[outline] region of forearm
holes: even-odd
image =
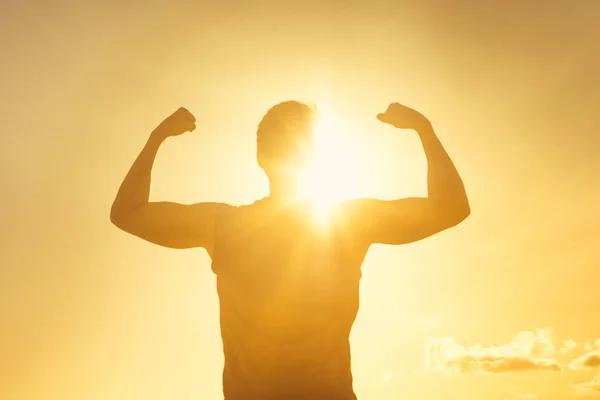
[[[433,129],[430,123],[425,123],[417,131],[421,139],[428,165],[428,172],[427,176],[428,184],[428,197],[441,206],[452,212],[463,213],[469,213],[469,204],[463,182],[455,166]]]
[[[111,219],[113,222],[126,216],[137,208],[149,201],[151,182],[151,174],[155,159],[160,146],[164,139],[164,136],[160,135],[155,131],[151,135],[144,147],[132,165],[120,187],[111,209]]]

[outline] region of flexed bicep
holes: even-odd
[[[208,202],[189,205],[167,202],[150,202],[151,171],[159,148],[167,138],[194,131],[196,127],[196,120],[193,114],[186,109],[182,107],[169,116],[154,129],[146,144],[130,168],[118,191],[111,208],[110,215],[111,222],[124,231],[148,241],[162,246],[181,249],[199,247],[206,248],[211,255],[213,245],[214,227],[217,216],[222,209],[229,206],[222,203]]]
[[[415,110],[397,103],[392,103],[384,113],[378,114],[377,118],[381,121],[400,129],[413,129],[419,134],[427,161],[427,186],[428,198],[407,198],[389,201],[374,199],[357,199],[347,202],[347,212],[358,236],[367,244],[379,243],[386,244],[402,244],[414,242],[428,237],[458,224],[470,215],[470,206],[462,180],[457,170],[434,131],[430,121],[422,114]]]
[[[187,205],[169,202],[149,202],[129,213],[127,217],[113,222],[122,230],[148,241],[165,247],[181,249],[200,247],[206,249],[211,255],[213,245],[215,224],[219,212],[229,205],[222,203],[210,202]]]
[[[444,208],[440,206],[428,198],[406,198],[397,200],[357,199],[348,201],[347,205],[352,224],[359,237],[368,244],[385,244],[394,245],[405,244],[421,240],[458,224],[461,220],[451,213],[445,212]]]

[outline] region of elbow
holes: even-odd
[[[443,213],[446,227],[446,229],[453,227],[459,224],[469,217],[471,211],[468,202],[463,205],[451,207],[446,208]]]
[[[120,218],[121,218],[118,212],[113,205],[113,207],[111,207],[110,214],[109,219],[110,217],[110,222],[114,225],[118,227],[119,226]]]
[[[110,212],[110,219],[111,223],[123,231],[131,233],[132,229],[134,229],[136,224],[137,216],[141,206],[135,207],[130,207],[128,206],[124,207],[116,202],[112,206]]]
[[[452,210],[452,215],[453,225],[457,225],[462,222],[470,216],[471,212],[470,206],[468,202],[465,203],[465,204]]]
[[[113,204],[110,211],[110,215],[109,217],[112,224],[121,229],[123,229],[124,224],[126,219],[124,214],[122,210],[115,204],[113,202]]]
[[[470,216],[471,212],[470,204],[469,203],[467,199],[464,203],[464,204],[460,209],[459,214],[461,218],[461,221],[465,220],[466,218]]]

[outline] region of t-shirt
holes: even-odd
[[[343,214],[334,211],[325,223],[315,216],[310,207],[302,204],[283,209],[276,206],[266,197],[249,205],[225,208],[216,220],[212,268],[217,277],[217,287],[220,305],[220,321],[224,355],[223,386],[225,400],[243,400],[300,399],[355,400],[352,381],[349,335],[359,307],[359,287],[361,268],[368,246],[360,241]]]

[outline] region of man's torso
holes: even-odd
[[[327,223],[316,220],[308,207],[300,206],[284,210],[273,207],[266,198],[247,206],[227,208],[217,219],[212,267],[217,276],[217,287],[220,301],[221,329],[225,359],[223,378],[224,391],[226,400],[284,398],[288,399],[301,398],[354,399],[350,366],[349,333],[358,312],[360,268],[368,248],[360,240],[343,215],[333,214]]]

